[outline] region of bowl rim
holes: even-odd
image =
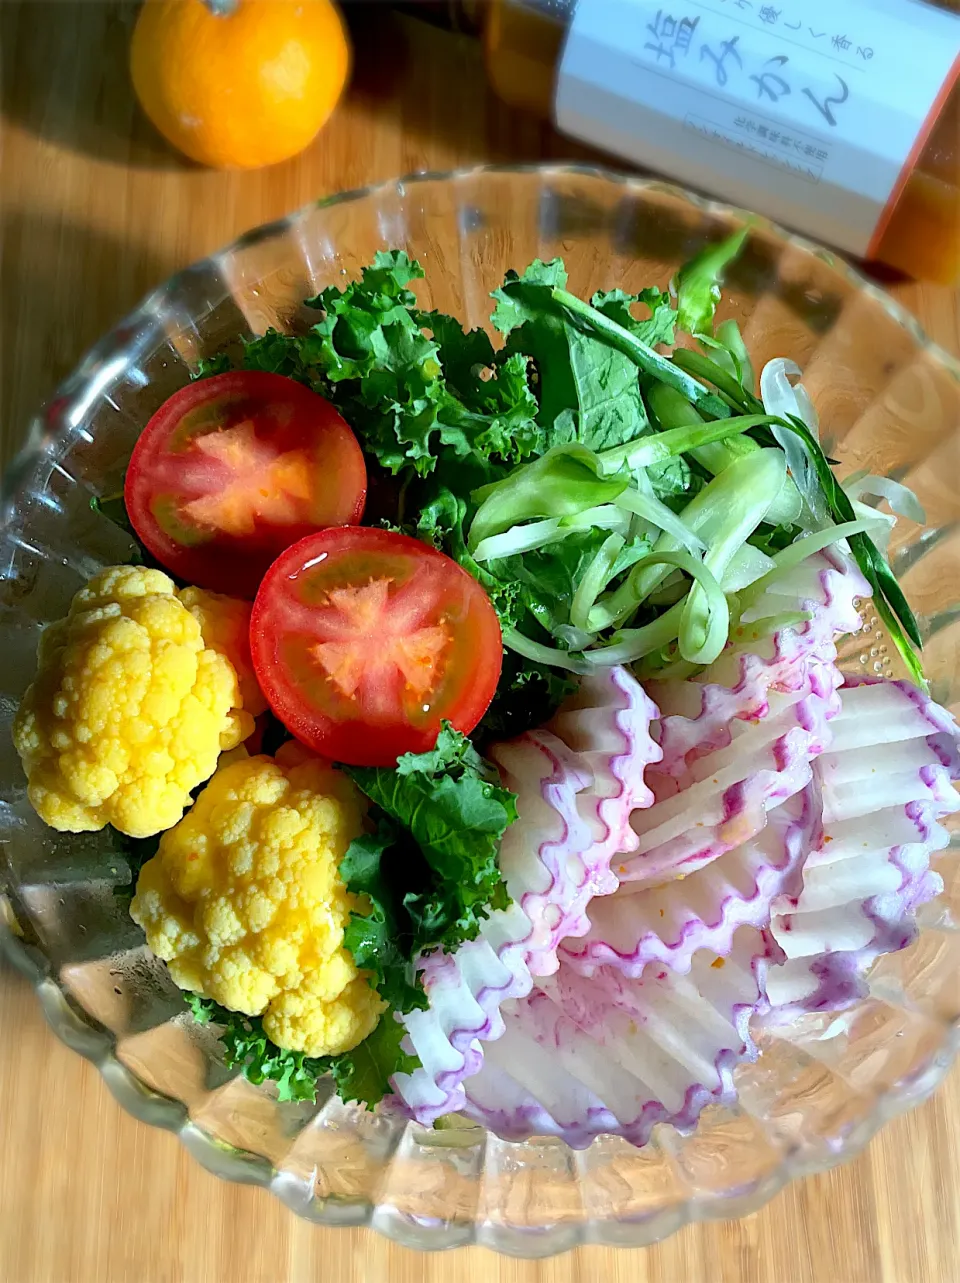
[[[266,1187],[297,1214],[325,1226],[370,1226],[389,1239],[425,1251],[478,1243],[503,1254],[533,1259],[545,1258],[587,1243],[639,1247],[659,1241],[694,1221],[735,1219],[758,1210],[793,1178],[822,1171],[854,1157],[888,1120],[925,1100],[942,1081],[960,1050],[960,1019],[944,1029],[944,1039],[922,1066],[875,1098],[871,1113],[846,1136],[837,1151],[795,1164],[795,1151],[787,1149],[778,1167],[746,1190],[709,1200],[695,1195],[642,1221],[624,1222],[587,1217],[531,1230],[494,1225],[477,1220],[428,1225],[400,1215],[382,1215],[378,1203],[361,1199],[320,1198],[262,1156],[228,1145],[191,1121],[186,1105],[151,1089],[116,1056],[117,1037],[69,1000],[37,951],[16,937],[16,922],[0,911],[0,954],[31,981],[45,1017],[56,1035],[68,1046],[93,1062],[118,1103],[138,1120],[175,1132],[201,1166],[224,1179]],[[743,222],[822,261],[852,286],[882,307],[910,336],[916,345],[960,383],[960,360],[932,341],[909,310],[842,256],[764,217],[671,183],[599,165],[562,162],[535,162],[509,165],[487,164],[443,170],[422,170],[322,197],[243,233],[222,248],[169,275],[93,345],[30,420],[26,440],[0,475],[0,532],[15,519],[17,486],[58,436],[59,406],[93,390],[97,398],[109,388],[119,354],[182,281],[213,266],[218,269],[233,252],[284,234],[312,211],[388,193],[404,196],[408,187],[514,175],[573,176],[610,182],[633,194],[657,193],[681,201],[708,217]],[[10,902],[0,893],[0,910]]]

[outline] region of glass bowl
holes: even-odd
[[[507,269],[562,254],[575,292],[587,296],[599,287],[665,285],[682,260],[739,224],[746,215],[666,186],[587,168],[550,166],[417,176],[327,199],[256,231],[169,280],[91,351],[32,424],[28,445],[4,478],[0,558],[0,945],[31,978],[50,1023],[66,1043],[95,1061],[118,1100],[140,1119],[175,1130],[198,1161],[225,1178],[265,1185],[299,1215],[328,1225],[366,1224],[407,1245],[431,1250],[475,1242],[519,1256],[546,1256],[585,1242],[642,1246],[692,1221],[754,1212],[788,1180],[848,1159],[892,1115],[921,1101],[943,1077],[960,1039],[960,874],[954,848],[936,858],[946,892],[922,911],[922,932],[913,947],[880,960],[871,975],[870,996],[848,1012],[812,1015],[762,1040],[761,1058],[739,1070],[740,1105],[734,1110],[711,1107],[690,1136],[661,1125],[642,1151],[607,1136],[580,1153],[551,1138],[511,1144],[466,1123],[433,1132],[386,1113],[367,1114],[322,1093],[316,1104],[285,1104],[225,1068],[211,1033],[188,1020],[181,996],[111,892],[129,873],[107,834],[59,835],[44,827],[29,809],[9,722],[33,671],[40,627],[64,613],[72,593],[100,566],[125,559],[131,548],[120,531],[90,509],[89,497],[117,491],[132,445],[148,417],[204,357],[266,328],[303,325],[302,299],[356,274],[381,247],[401,247],[424,263],[423,304],[485,326],[493,290]],[[926,636],[926,662],[936,699],[955,706],[960,693],[960,493],[960,370],[894,302],[829,253],[755,220],[746,250],[728,276],[722,315],[738,318],[756,365],[781,354],[798,360],[821,418],[826,445],[847,472],[861,468],[903,479],[920,495],[930,526],[899,522],[891,555]],[[889,647],[868,610],[860,633],[843,644],[844,666],[853,671],[897,672]]]

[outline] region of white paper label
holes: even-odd
[[[960,16],[907,0],[723,0],[578,0],[560,67],[556,101],[556,124],[566,133],[769,216],[852,253],[865,254],[911,155],[928,131],[960,57]]]

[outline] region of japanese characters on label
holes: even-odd
[[[773,5],[754,0],[579,0],[564,50],[556,98],[557,124],[569,133],[779,219],[856,253],[865,252],[960,48],[960,16],[908,0],[783,0]]]
[[[836,83],[831,93],[809,84],[809,70],[792,62],[790,52],[777,53],[762,60],[749,54],[741,44],[741,35],[735,32],[725,38],[697,39],[702,16],[659,9],[647,25],[648,39],[644,46],[658,64],[666,64],[675,71],[679,60],[699,55],[699,62],[708,64],[716,84],[721,89],[735,87],[740,93],[753,84],[756,101],[776,103],[796,92],[807,98],[823,123],[835,128],[838,122],[837,112],[850,97],[852,76],[833,72]],[[720,4],[742,11],[756,9],[758,22],[769,28],[782,24],[783,30],[807,43],[829,39],[829,48],[843,55],[855,49],[855,56],[867,63],[873,59],[875,51],[871,46],[854,42],[845,32],[816,31],[814,25],[788,21],[783,10],[768,6],[754,6],[751,0],[716,0]]]
[[[854,56],[866,62],[873,59],[876,50],[868,43],[862,43],[842,29],[830,31],[820,22],[813,24],[804,22],[801,9],[795,12],[777,6],[756,4],[751,0],[714,0],[718,6],[728,6],[742,19],[744,15],[755,15],[755,25],[770,28],[777,28],[799,44],[805,44],[811,48],[829,48],[842,55],[855,50]],[[671,44],[675,50],[687,51],[700,18],[678,17],[661,9],[650,27],[664,49],[664,56],[669,56]]]

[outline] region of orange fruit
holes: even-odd
[[[295,155],[310,143],[335,108],[349,73],[351,57],[348,37],[340,14],[332,0],[145,0],[132,35],[130,62],[133,85],[145,113],[164,136],[189,157],[208,166],[251,168],[272,164]]]

